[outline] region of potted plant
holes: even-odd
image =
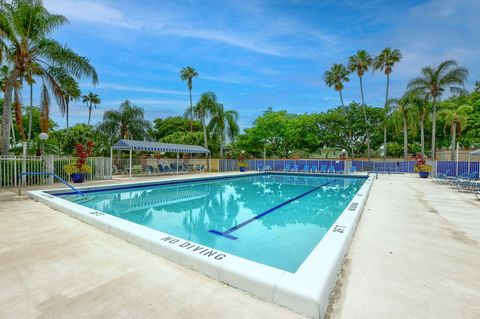
[[[418,154],[415,156],[416,164],[414,170],[419,173],[419,177],[422,178],[428,178],[430,173],[432,169],[432,166],[427,164],[423,156],[424,155]]]
[[[84,183],[86,174],[92,172],[92,168],[86,163],[87,158],[93,153],[93,149],[94,145],[92,141],[88,141],[86,146],[78,143],[75,147],[75,155],[78,159],[73,163],[71,163],[64,166],[64,171],[71,176],[71,180],[75,183]]]
[[[245,161],[244,156],[242,153],[239,157],[238,167],[239,167],[240,172],[245,172],[246,168],[248,167],[248,163],[246,162]]]

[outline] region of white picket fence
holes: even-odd
[[[73,157],[43,156],[0,156],[0,188],[4,188],[17,187],[20,183],[24,186],[43,185],[52,185],[55,181],[53,176],[24,176],[19,178],[20,173],[33,172],[43,172],[54,173],[65,180],[70,182],[70,176],[64,171],[63,167],[67,164],[75,162],[77,159]],[[92,173],[86,175],[86,179],[90,180],[111,179],[112,175],[110,157],[92,157],[87,159],[87,164],[92,167]]]

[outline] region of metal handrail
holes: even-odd
[[[82,196],[86,196],[86,195],[63,179],[54,173],[48,172],[25,172],[18,175],[19,180],[24,176],[46,175],[55,177],[56,179],[63,183],[74,191],[78,194]],[[23,182],[19,181],[18,186],[18,193],[20,197],[21,195],[21,189],[22,183]]]

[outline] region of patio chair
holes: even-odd
[[[146,173],[150,176],[155,175],[155,174],[153,166],[149,165],[146,165],[145,169]]]
[[[312,173],[317,173],[318,171],[318,169],[316,165],[312,165],[311,169]]]
[[[350,169],[350,173],[356,173],[357,169],[356,171],[356,166],[351,166]]]
[[[304,165],[303,170],[304,173],[308,173],[310,170],[309,169],[309,165]]]
[[[480,201],[480,191],[476,191],[474,194],[478,201],[479,199]]]
[[[332,165],[330,165],[328,169],[328,173],[335,173],[335,167]]]
[[[293,167],[292,171],[294,172],[298,172],[298,165],[293,165]]]
[[[291,171],[291,165],[289,164],[285,164],[284,171],[287,172]]]
[[[266,172],[272,171],[272,167],[270,165],[266,165],[264,169],[265,173]]]
[[[327,173],[327,165],[321,165],[320,168],[320,173]]]
[[[116,175],[121,175],[126,174],[125,170],[120,169],[115,165],[113,165],[113,172],[114,170],[113,174]]]

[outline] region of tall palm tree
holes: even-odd
[[[368,71],[373,62],[373,58],[371,56],[367,51],[363,50],[359,50],[355,55],[349,57],[348,68],[351,72],[356,72],[359,78],[360,82],[360,86],[362,103],[362,107],[364,115],[364,118],[367,130],[366,135],[367,133],[367,149],[368,159],[370,160],[371,156],[370,141],[370,130],[365,108],[365,103],[363,85],[363,80],[362,80],[364,73]]]
[[[69,105],[71,101],[74,101],[79,99],[81,95],[81,92],[78,83],[75,79],[71,77],[68,77],[62,81],[61,86],[63,92],[63,96],[65,108],[63,113],[65,114],[66,120],[66,124],[67,130],[69,127]],[[98,98],[98,103],[100,103],[100,101]]]
[[[204,147],[208,150],[208,135],[207,128],[206,119],[211,116],[212,113],[214,113],[218,106],[217,98],[214,92],[206,92],[202,94],[200,99],[194,107],[191,107],[186,110],[185,115],[187,118],[191,113],[200,121],[203,129],[204,141]]]
[[[373,65],[374,70],[379,70],[384,72],[387,78],[386,85],[386,94],[384,108],[387,108],[388,101],[389,97],[389,93],[390,75],[393,70],[393,66],[400,61],[402,57],[401,52],[397,49],[385,48],[379,55],[374,58]],[[387,151],[387,128],[384,124],[384,159],[386,159]]]
[[[448,103],[446,108],[442,109],[439,114],[445,121],[444,133],[447,126],[450,126],[451,140],[451,160],[455,161],[456,139],[457,132],[460,135],[463,130],[466,126],[468,122],[468,116],[473,110],[472,106],[464,104]]]
[[[420,127],[421,149],[421,154],[425,157],[425,121],[429,113],[429,99],[428,95],[416,94],[410,94],[411,98],[410,99],[415,116],[419,121]]]
[[[86,104],[88,108],[89,112],[88,119],[88,125],[90,125],[91,117],[91,113],[93,108],[97,109],[96,108],[96,104],[97,105],[101,103],[101,100],[97,94],[90,92],[86,95],[83,95],[82,98],[82,102]]]
[[[188,66],[183,68],[180,71],[180,76],[182,81],[187,81],[187,85],[189,90],[190,106],[191,113],[190,114],[190,130],[192,133],[193,129],[193,120],[194,114],[193,114],[192,93],[192,89],[193,87],[192,82],[193,78],[198,77],[199,75],[197,71],[192,67]]]
[[[98,130],[110,137],[112,143],[119,139],[130,139],[143,140],[147,137],[147,132],[150,127],[150,123],[144,118],[144,109],[136,106],[127,100],[122,102],[118,111],[112,110],[105,112],[103,116],[103,121],[98,126]]]
[[[8,154],[9,148],[12,93],[15,82],[20,78],[28,74],[34,64],[38,66],[42,85],[41,91],[42,123],[42,130],[48,129],[48,118],[50,103],[50,89],[59,105],[63,107],[62,91],[58,83],[60,74],[68,73],[77,78],[87,77],[92,79],[93,84],[97,84],[98,78],[96,72],[87,59],[78,55],[73,50],[49,37],[55,30],[69,21],[63,16],[49,13],[44,7],[41,0],[13,0],[9,2],[3,1],[0,7],[0,46],[2,50],[2,56],[12,67],[9,74],[5,89],[4,99],[2,137],[2,154]]]
[[[464,87],[468,74],[468,69],[461,67],[460,68],[455,60],[448,60],[441,63],[437,66],[433,66],[424,67],[421,71],[421,76],[413,79],[408,83],[407,89],[412,92],[416,92],[426,94],[432,99],[432,144],[431,157],[435,160],[436,142],[436,124],[437,102],[440,101],[442,94],[448,87],[452,93],[462,95],[467,93]]]
[[[408,121],[407,119],[412,106],[411,102],[411,98],[409,95],[405,95],[398,99],[391,99],[392,106],[396,106],[396,112],[400,118],[402,127],[403,136],[404,160],[407,160],[408,154]]]
[[[211,119],[208,126],[208,129],[212,134],[215,137],[219,140],[220,150],[220,158],[223,158],[223,143],[227,137],[233,142],[234,138],[238,135],[239,131],[239,127],[237,123],[238,117],[238,112],[234,110],[225,110],[222,104],[217,103],[217,107],[213,111]]]
[[[346,115],[346,110],[343,98],[342,92],[344,88],[344,82],[349,82],[348,76],[350,72],[348,70],[343,64],[334,64],[330,69],[325,72],[323,76],[325,83],[328,87],[332,87],[339,92],[339,96],[344,114]],[[350,146],[350,153],[353,158],[354,155],[353,142]],[[349,140],[351,141],[351,131],[352,130],[348,129]]]

